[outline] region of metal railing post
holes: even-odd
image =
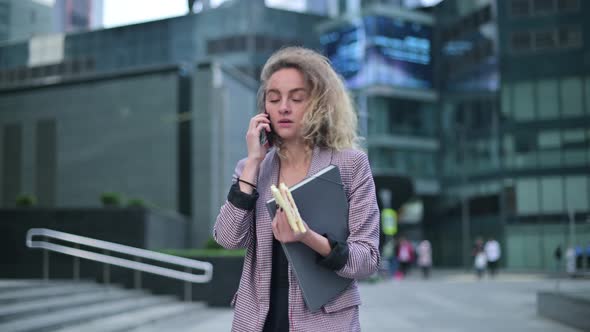
[[[141,271],[137,270],[134,270],[134,288],[136,289],[140,289],[142,286],[142,275]],[[141,258],[137,257],[135,259],[136,262],[141,262]]]
[[[103,263],[103,283],[109,285],[110,283],[110,265],[106,263]],[[108,255],[109,255],[109,251],[107,250],[103,250],[103,254]]]
[[[184,284],[184,298],[185,302],[191,302],[192,300],[192,283],[185,281]],[[185,272],[189,273],[193,273],[192,272],[191,268],[187,268],[189,267],[185,268]]]
[[[75,256],[73,256],[73,274],[74,280],[78,281],[80,278],[80,261],[79,257]],[[74,246],[77,249],[81,248],[80,247],[80,245],[76,243]]]
[[[43,280],[47,282],[49,279],[49,251],[45,249],[44,251],[43,249]]]

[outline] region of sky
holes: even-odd
[[[188,11],[187,4],[188,0],[104,0],[103,16],[103,24],[104,28],[126,25],[178,16],[185,15]],[[305,9],[305,0],[265,0],[266,4],[269,6],[301,11]],[[434,5],[442,0],[416,0],[424,5],[429,6]],[[211,6],[215,7],[227,0],[210,0]],[[42,2],[51,2],[54,0],[35,0]]]
[[[187,0],[168,0],[164,1],[160,0],[104,0],[103,15],[103,26],[106,28],[143,22],[184,15],[188,12],[187,4]]]
[[[104,0],[103,15],[103,24],[104,28],[126,25],[143,22],[184,15],[188,12],[187,4],[188,0]],[[267,5],[278,5],[296,10],[305,6],[305,0],[266,0]],[[211,6],[214,8],[226,0],[211,0]]]

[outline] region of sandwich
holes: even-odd
[[[274,185],[271,186],[271,191],[273,195],[278,206],[282,208],[285,212],[289,224],[292,229],[295,233],[305,233],[306,229],[304,225],[292,195],[290,191],[287,186],[283,183],[281,183],[278,188]]]

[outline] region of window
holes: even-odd
[[[514,51],[527,51],[532,49],[532,42],[531,33],[528,31],[518,31],[520,32],[515,32],[511,34],[510,45],[511,43],[511,49]]]
[[[580,129],[564,129],[563,134],[563,154],[564,164],[570,166],[582,166],[587,164],[587,154],[588,140],[586,139],[584,130]]]
[[[514,110],[514,120],[519,121],[533,120],[535,117],[534,107],[533,88],[532,84],[526,82],[514,84],[513,88]]]
[[[582,80],[579,78],[569,78],[561,81],[561,112],[563,117],[570,117],[579,116],[583,115],[583,107],[582,84]]]
[[[533,214],[538,213],[539,209],[539,200],[538,196],[539,190],[539,184],[536,178],[530,179],[520,179],[516,181],[516,206],[518,215],[525,214]]]
[[[590,207],[590,201],[588,195],[589,190],[588,186],[588,182],[589,178],[585,176],[569,176],[565,178],[566,194],[566,203],[565,209],[569,210],[578,211],[587,211]]]
[[[534,9],[534,13],[537,14],[545,14],[550,13],[554,11],[554,1],[552,0],[534,0],[533,3]]]
[[[556,80],[551,80],[541,80],[537,82],[537,94],[538,107],[537,107],[539,119],[554,119],[559,118],[558,91],[558,85]]]
[[[582,33],[580,27],[562,27],[558,29],[558,42],[559,46],[564,48],[571,47],[580,47],[582,44]]]
[[[514,141],[515,155],[512,161],[513,167],[520,168],[537,168],[537,137],[535,132],[527,131],[520,131],[514,133]]]
[[[579,0],[557,0],[557,7],[558,11],[562,12],[567,11],[576,11],[580,9],[580,4]]]
[[[554,30],[544,30],[540,31],[536,31],[533,33],[534,37],[535,50],[536,49],[542,49],[553,48],[557,45],[555,37]]]
[[[541,208],[543,212],[555,213],[564,212],[563,189],[563,182],[561,177],[546,177],[541,179]]]
[[[545,50],[561,48],[569,48],[580,47],[583,45],[582,32],[581,28],[578,24],[577,26],[562,26],[547,30],[518,31],[514,32],[510,35],[510,47],[513,52],[517,52],[539,50]]]
[[[530,4],[529,0],[512,0],[510,3],[510,12],[513,17],[519,17],[526,16],[530,15]]]
[[[560,133],[559,131],[554,130],[552,131],[541,131],[538,136],[538,145],[539,149],[538,154],[539,162],[539,166],[548,167],[553,167],[561,165],[561,147],[562,145]]]

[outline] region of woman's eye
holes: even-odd
[[[279,99],[272,99],[268,101],[271,103],[276,103],[280,101]]]

